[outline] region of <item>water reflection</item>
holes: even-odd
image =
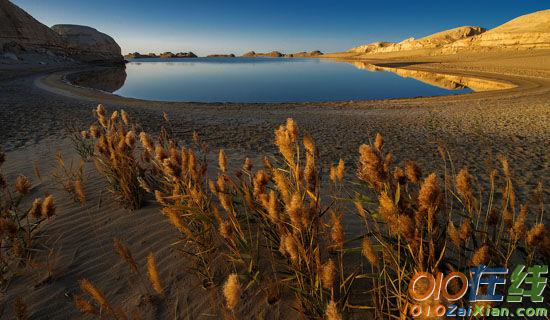
[[[71,83],[78,86],[87,87],[107,92],[112,93],[120,89],[126,81],[127,75],[125,66],[118,67],[108,67],[75,73],[67,76],[67,80]]]
[[[76,85],[89,87],[127,97],[149,100],[172,101],[221,102],[298,102],[363,100],[370,99],[405,98],[424,96],[435,96],[510,88],[511,84],[475,78],[449,75],[374,65],[362,62],[346,62],[323,59],[251,58],[197,58],[192,60],[152,59],[143,59],[135,60],[121,68],[103,68],[71,75],[68,80]]]
[[[480,79],[480,78],[460,76],[422,71],[399,68],[378,66],[370,63],[353,61],[346,61],[356,67],[356,68],[373,72],[391,72],[405,78],[412,78],[437,87],[449,90],[460,90],[468,88],[477,92],[486,91],[507,89],[515,87],[515,85],[509,83],[492,80]]]

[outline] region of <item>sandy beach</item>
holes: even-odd
[[[286,104],[221,104],[152,102],[119,97],[85,88],[75,87],[61,81],[65,75],[76,70],[44,70],[29,74],[17,74],[0,82],[0,139],[8,153],[4,170],[12,181],[19,172],[33,178],[32,195],[54,192],[59,214],[39,231],[43,240],[38,249],[37,257],[45,257],[53,249],[53,277],[45,278],[43,269],[29,269],[30,277],[17,278],[11,283],[6,302],[23,295],[33,319],[81,318],[70,297],[78,291],[78,279],[88,278],[108,293],[111,303],[138,308],[147,319],[174,318],[176,312],[192,319],[216,318],[215,310],[211,310],[211,300],[198,298],[211,295],[210,289],[204,289],[178,271],[181,258],[170,246],[177,234],[161,215],[157,205],[150,203],[134,213],[119,209],[104,190],[105,184],[90,164],[85,165],[87,203],[80,207],[53,184],[54,156],[57,150],[76,162],[77,156],[67,136],[65,126],[69,124],[85,129],[94,119],[91,111],[101,102],[109,110],[123,109],[149,132],[158,132],[163,112],[168,113],[178,138],[189,141],[194,130],[208,143],[214,159],[218,148],[224,148],[233,167],[238,167],[246,155],[255,159],[274,152],[273,131],[290,116],[315,139],[325,167],[341,158],[345,160],[349,175],[353,174],[359,145],[371,141],[376,133],[382,133],[386,142],[385,148],[392,151],[397,162],[414,158],[427,172],[442,167],[437,144],[447,147],[456,168],[467,166],[474,175],[486,177],[500,153],[507,156],[512,170],[518,178],[515,182],[522,190],[532,190],[539,182],[550,186],[550,51],[536,50],[403,58],[355,60],[367,64],[498,80],[517,85],[511,89],[442,97],[367,101]],[[161,275],[172,291],[167,295],[175,298],[160,303],[146,294],[136,277],[125,275],[127,268],[111,250],[114,236],[128,243],[138,261],[143,261],[150,251],[155,252]],[[279,318],[278,310],[258,307],[249,296],[241,310],[258,318]],[[523,201],[531,195],[519,193],[518,200]],[[35,177],[35,163],[42,178]]]

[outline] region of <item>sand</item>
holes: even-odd
[[[53,155],[58,148],[69,158],[76,158],[64,131],[65,124],[88,125],[93,121],[91,109],[103,102],[108,110],[123,108],[149,131],[157,131],[163,111],[168,112],[178,135],[188,141],[192,132],[197,130],[213,151],[221,147],[227,149],[232,164],[239,163],[247,154],[254,157],[274,152],[272,138],[274,129],[288,117],[293,117],[301,127],[312,135],[326,163],[334,162],[341,157],[346,160],[349,175],[353,174],[355,159],[359,145],[370,141],[378,131],[387,141],[385,148],[394,152],[396,160],[415,159],[428,171],[442,166],[437,150],[437,144],[442,143],[448,148],[456,167],[469,166],[470,172],[484,176],[498,154],[506,154],[517,177],[516,185],[529,191],[540,181],[550,186],[550,51],[536,51],[516,51],[463,54],[456,56],[372,57],[363,62],[385,67],[444,73],[456,76],[471,76],[513,83],[517,87],[499,91],[485,91],[457,96],[369,101],[288,104],[213,104],[150,102],[112,96],[88,89],[72,87],[59,81],[67,71],[43,69],[31,74],[20,72],[0,83],[0,141],[9,152],[4,171],[13,179],[18,172],[33,177],[33,196],[50,190],[56,196],[59,214],[42,228],[43,243],[36,259],[44,258],[47,248],[54,248],[57,253],[53,279],[43,284],[44,271],[31,271],[30,276],[15,278],[4,301],[10,302],[18,295],[23,296],[33,319],[64,319],[81,318],[72,305],[71,295],[79,291],[77,281],[87,277],[104,290],[113,304],[131,306],[141,310],[146,319],[173,318],[176,311],[182,318],[198,319],[217,318],[210,310],[210,294],[183,273],[181,256],[169,248],[177,236],[152,203],[134,213],[118,209],[104,191],[104,184],[94,171],[92,164],[87,165],[85,187],[89,199],[82,208],[53,186],[50,176],[54,162]],[[130,276],[127,268],[112,251],[112,239],[115,235],[127,243],[143,267],[147,253],[154,251],[159,263],[160,272],[171,295],[179,298],[159,303],[149,303],[146,292],[137,278]],[[244,309],[252,315],[260,311],[253,303],[253,297],[248,297]],[[35,162],[39,165],[43,180],[34,177],[33,166]],[[528,197],[528,192],[519,193],[520,202]],[[550,198],[545,192],[547,212]]]

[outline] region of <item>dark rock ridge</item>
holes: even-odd
[[[197,58],[197,56],[192,52],[182,52],[176,53],[168,52],[164,52],[158,55],[154,53],[151,53],[144,55],[138,52],[133,52],[135,53],[130,53],[124,56],[127,59],[148,58]]]
[[[300,52],[288,54],[284,54],[278,51],[274,51],[267,53],[257,53],[254,51],[250,51],[242,55],[242,57],[285,57],[289,58],[298,57],[313,57],[322,55],[324,54],[320,51],[316,50],[317,51],[305,52]]]
[[[52,29],[39,22],[26,12],[8,0],[0,0],[0,59],[20,60],[31,63],[64,63],[77,61],[86,62],[97,62],[113,64],[124,62],[120,52],[120,48],[112,38],[90,27],[71,25],[62,25],[56,26]]]
[[[213,55],[208,55],[207,58],[232,58],[236,57],[235,54],[211,54]]]

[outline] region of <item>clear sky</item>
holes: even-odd
[[[418,38],[436,32],[464,25],[472,25],[492,28],[520,15],[550,8],[550,0],[475,0],[450,1],[440,0],[375,1],[359,0],[355,1],[343,0],[326,1],[320,0],[234,0],[230,1],[200,0],[159,1],[127,0],[12,0],[47,26],[63,23],[89,25],[112,36],[121,46],[124,53],[138,51],[143,53],[169,51],[192,51],[200,55],[215,53],[234,53],[239,54],[252,50],[259,52],[277,50],[284,52],[319,50],[326,52],[342,51],[354,46],[375,41],[400,41],[411,36]]]

